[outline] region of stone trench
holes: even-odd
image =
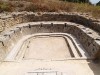
[[[99,19],[95,19],[88,15],[89,14],[81,13],[70,13],[62,12],[64,13],[50,12],[43,12],[45,13],[39,12],[34,13],[32,12],[15,12],[7,14],[2,14],[0,20],[1,27],[0,28],[1,31],[0,36],[0,63],[1,61],[0,70],[0,75],[74,75],[85,75],[83,74],[90,75],[99,75],[99,69],[100,64],[99,63],[95,64],[94,62],[99,61],[100,57],[100,34],[99,36],[100,30],[100,21]],[[79,69],[79,71],[76,70]]]

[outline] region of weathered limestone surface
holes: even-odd
[[[10,14],[6,14],[0,15],[0,28],[1,30],[0,31],[6,30],[5,29],[17,24],[22,23],[28,22],[39,21],[67,21],[76,23],[84,25],[89,27],[99,32],[100,32],[100,28],[99,30],[100,24],[100,20],[92,18],[92,17],[87,14],[83,13],[69,13],[63,12],[59,13],[53,12],[43,12],[45,13],[39,12],[34,13],[32,12],[14,12]]]
[[[13,14],[2,16],[1,14],[0,25],[0,31],[2,31],[4,32],[1,32],[0,41],[0,60],[3,60],[5,57],[10,51],[19,39],[23,36],[36,33],[52,33],[56,32],[65,33],[69,33],[73,35],[79,39],[79,40],[90,55],[91,56],[95,58],[100,58],[100,35],[99,37],[100,29],[100,21],[92,18],[93,17],[90,17],[86,14],[69,13],[64,13],[66,12],[60,13],[42,13],[24,12],[19,13],[19,12],[17,13],[11,13]],[[56,23],[50,22],[47,23],[47,24],[39,22],[36,23],[36,21],[57,21]],[[27,24],[22,25],[20,24],[22,23],[26,23]],[[33,23],[27,23],[28,22],[35,22]],[[62,22],[57,22],[59,21],[64,21]],[[75,23],[70,23],[73,22]],[[68,21],[70,22],[67,22]]]

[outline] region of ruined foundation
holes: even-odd
[[[6,56],[10,53],[18,41],[22,38],[28,35],[31,35],[41,33],[48,33],[48,34],[48,36],[51,36],[49,33],[55,33],[56,36],[56,33],[63,33],[62,37],[64,37],[64,34],[67,34],[74,38],[74,41],[72,41],[73,44],[74,44],[75,48],[80,55],[82,56],[80,52],[77,47],[76,47],[74,42],[75,40],[75,38],[79,41],[82,46],[82,47],[86,52],[87,53],[89,58],[92,59],[100,58],[100,39],[99,32],[100,34],[99,27],[100,29],[99,20],[93,19],[92,17],[88,17],[88,15],[86,14],[67,13],[37,13],[27,12],[24,12],[20,13],[13,13],[9,15],[1,17],[0,24],[1,22],[1,32],[2,30],[0,37],[0,46],[1,48],[0,57],[1,55],[0,60],[3,61]],[[72,40],[72,38],[68,38],[70,39]],[[40,21],[42,22],[39,22]],[[43,22],[44,21],[46,22]],[[72,50],[71,51],[72,53]],[[72,54],[73,56],[73,53]]]
[[[45,13],[39,12],[34,13],[32,12],[12,12],[14,13],[6,14],[2,14],[0,20],[0,32],[1,30],[0,37],[0,62],[3,63],[0,67],[0,75],[74,75],[96,75],[100,74],[99,71],[99,66],[92,63],[91,62],[91,60],[95,60],[95,59],[99,61],[100,57],[100,20],[92,18],[93,17],[88,16],[88,14],[78,13],[68,13],[64,12],[60,13],[52,12],[43,12]],[[87,66],[89,64],[90,68]],[[92,71],[91,69],[93,69],[93,73]],[[92,67],[91,68],[91,63],[92,65]]]

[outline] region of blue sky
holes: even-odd
[[[100,0],[89,0],[94,4],[100,1]]]

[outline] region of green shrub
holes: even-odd
[[[11,5],[9,3],[5,2],[0,2],[0,12],[7,11],[11,11]]]

